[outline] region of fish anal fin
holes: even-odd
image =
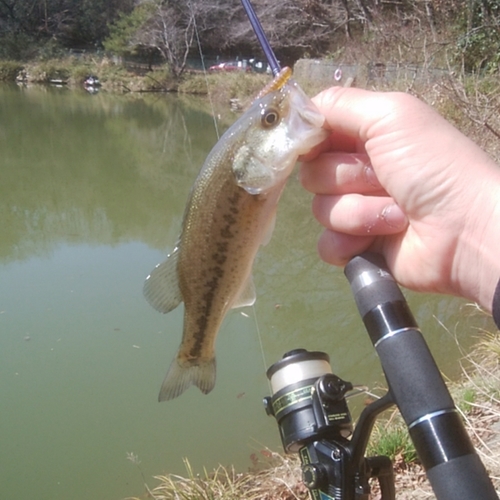
[[[231,307],[232,308],[238,308],[242,307],[251,306],[255,303],[256,299],[256,293],[255,286],[253,280],[252,275],[249,275],[244,286],[239,294],[236,298]]]
[[[202,393],[207,394],[214,388],[216,376],[216,362],[215,357],[208,359],[198,359],[194,361],[187,360],[187,361],[182,360],[177,356],[172,362],[161,387],[158,400],[161,402],[170,400],[176,398],[192,385],[198,386]]]
[[[144,296],[152,307],[158,311],[163,313],[167,313],[176,308],[182,301],[182,295],[178,284],[177,263],[179,250],[177,246],[164,262],[155,267],[155,268],[146,279],[143,289]]]

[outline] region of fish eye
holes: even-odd
[[[261,122],[262,126],[266,128],[270,128],[274,126],[279,123],[280,117],[279,112],[275,109],[274,108],[270,108],[263,111],[261,117]]]

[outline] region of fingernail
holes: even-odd
[[[363,170],[363,171],[366,182],[371,185],[376,187],[380,187],[380,183],[377,177],[371,164],[366,164]]]
[[[381,211],[380,218],[384,220],[390,227],[397,229],[402,229],[408,224],[408,220],[405,214],[397,204],[393,203],[387,206]]]

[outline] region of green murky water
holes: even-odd
[[[187,457],[195,468],[234,464],[242,471],[249,465],[249,456],[266,445],[281,450],[275,422],[264,414],[261,397],[270,394],[264,369],[289,349],[300,347],[328,351],[335,372],[343,378],[372,387],[383,380],[379,364],[356,311],[343,272],[323,264],[317,258],[315,246],[320,229],[310,216],[309,196],[292,177],[280,204],[277,226],[272,242],[258,254],[254,275],[259,297],[255,307],[231,312],[222,327],[217,343],[218,373],[216,389],[206,397],[194,388],[170,403],[157,404],[158,389],[181,338],[182,308],[164,316],[153,310],[142,297],[143,278],[172,249],[177,237],[187,193],[204,159],[216,139],[213,122],[205,103],[172,96],[125,97],[73,92],[63,89],[0,87],[0,489],[2,498],[52,500],[117,499],[144,493],[142,473],[152,485],[151,476],[167,472],[183,473],[182,457]],[[465,316],[458,299],[410,294],[409,301],[444,372],[452,377],[459,373],[458,354],[453,337],[441,323],[467,345],[471,321]],[[126,456],[132,452],[141,462],[134,465]]]

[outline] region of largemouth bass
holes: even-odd
[[[274,80],[264,88],[252,105],[223,135],[209,154],[191,190],[185,210],[181,233],[178,243],[165,262],[157,266],[147,278],[144,287],[144,294],[151,305],[160,312],[167,313],[184,301],[184,320],[182,341],[179,350],[168,371],[159,394],[159,401],[169,400],[178,396],[194,383],[205,395],[213,389],[216,377],[215,340],[222,322],[229,309],[254,304],[256,295],[251,275],[252,264],[259,247],[271,238],[279,197],[299,155],[304,154],[326,137],[326,132],[322,127],[325,119],[295,81],[290,79],[291,70],[285,67]]]

